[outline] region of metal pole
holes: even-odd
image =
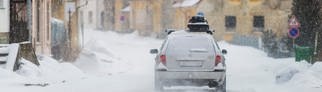
[[[317,53],[317,48],[318,42],[318,38],[319,34],[318,36],[319,32],[316,32],[315,37],[315,42],[314,51],[314,55],[318,54]]]
[[[293,48],[295,48],[295,39],[293,39],[292,42]]]
[[[316,32],[315,36],[315,40],[314,53],[312,54],[315,54],[311,57],[313,58],[313,56],[316,57],[317,55],[317,50],[318,42],[318,38],[319,34],[318,36],[319,32]],[[315,57],[314,59],[316,60]]]
[[[82,32],[82,48],[84,48],[84,38],[85,40],[84,35],[84,23],[82,18],[81,30]]]
[[[72,52],[71,47],[71,36],[70,38],[71,34],[71,9],[69,9],[68,14],[68,25],[67,40],[67,48],[66,52],[67,56],[66,54],[66,60],[69,61],[71,56],[71,50]]]

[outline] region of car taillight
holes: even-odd
[[[221,64],[222,59],[223,58],[219,55],[216,55],[215,60],[215,66],[217,66],[220,62]]]
[[[166,56],[165,55],[161,55],[160,58],[161,63],[164,65],[166,65]]]

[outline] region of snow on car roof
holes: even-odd
[[[203,36],[208,38],[213,39],[213,35],[211,35],[205,32],[189,32],[185,30],[182,30],[173,32],[169,35],[168,34],[168,38],[172,38],[186,36]]]

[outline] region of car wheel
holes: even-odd
[[[163,92],[163,88],[160,82],[155,82],[155,92]]]
[[[157,75],[155,75],[155,83],[154,81],[155,92],[163,92],[163,84],[162,79],[161,81]]]
[[[221,85],[217,88],[216,87],[216,92],[226,92],[226,79],[225,77],[223,84]]]

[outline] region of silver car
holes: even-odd
[[[168,88],[179,86],[187,86],[202,87],[206,86],[216,92],[220,90],[220,92],[226,92],[226,68],[225,59],[223,55],[228,52],[225,50],[221,50],[218,45],[216,41],[214,40],[213,36],[205,32],[195,32],[179,31],[170,33],[167,38],[163,43],[160,49],[151,49],[150,53],[157,54],[155,61],[156,61],[155,68],[155,87],[156,91],[164,91]]]

